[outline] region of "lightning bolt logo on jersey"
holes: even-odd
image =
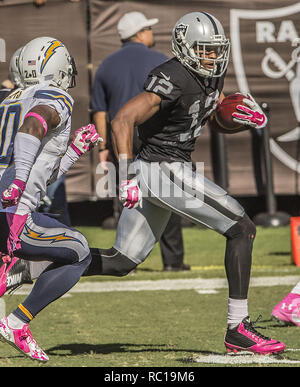
[[[56,219],[37,212],[35,212],[28,215],[26,222],[20,235],[21,245],[23,249],[25,247],[34,254],[37,250],[39,255],[47,252],[54,255],[58,260],[62,259],[65,254],[69,254],[71,249],[76,256],[84,259],[89,251],[88,243],[85,237],[81,233],[74,229],[59,223]]]
[[[56,40],[53,40],[50,45],[45,52],[44,56],[44,60],[42,61],[40,69],[40,70],[41,75],[46,65],[49,60],[54,54],[59,47],[64,47],[64,46],[60,41]]]
[[[46,235],[45,233],[41,232],[37,232],[32,229],[26,224],[25,223],[23,234],[25,236],[36,241],[45,242],[50,242],[50,244],[57,243],[55,242],[70,241],[74,241],[80,243],[82,246],[82,242],[78,239],[71,236],[66,235],[66,232],[59,233],[55,234]]]

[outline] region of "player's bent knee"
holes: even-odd
[[[84,260],[88,259],[89,254],[90,256],[90,251],[89,247],[88,242],[85,237],[81,234],[80,235],[80,248],[77,247],[77,251],[76,249],[78,255],[79,261],[80,262]]]
[[[91,263],[85,272],[83,276],[102,275],[107,275],[116,276],[120,277],[125,276],[130,272],[135,269],[137,265],[131,260],[117,250],[113,248],[107,250],[95,248],[91,248],[90,250],[92,257]]]
[[[256,227],[255,225],[248,216],[248,215],[245,214],[243,218],[242,218],[228,230],[225,232],[224,236],[225,236],[230,239],[246,236],[251,240],[255,240],[254,239],[256,235]]]

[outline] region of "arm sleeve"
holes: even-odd
[[[60,161],[60,163],[57,168],[53,171],[52,175],[48,181],[47,182],[47,186],[48,186],[53,183],[57,180],[63,175],[65,175],[72,166],[78,160],[80,156],[75,152],[73,148],[69,145],[66,152],[63,156]]]

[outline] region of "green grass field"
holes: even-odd
[[[38,342],[50,357],[50,361],[41,367],[156,367],[251,366],[280,367],[285,366],[296,367],[300,366],[300,352],[299,327],[282,327],[270,320],[270,314],[273,307],[296,283],[297,275],[300,280],[300,268],[291,264],[290,251],[290,232],[289,227],[269,229],[258,228],[257,237],[254,245],[252,279],[256,281],[260,279],[262,283],[251,287],[249,293],[249,311],[253,321],[262,314],[258,327],[263,334],[282,340],[287,345],[287,352],[277,357],[261,356],[257,363],[251,363],[253,356],[226,356],[223,341],[226,328],[227,301],[228,293],[226,287],[217,287],[217,281],[226,279],[223,265],[225,241],[223,237],[211,231],[195,228],[184,228],[185,261],[192,266],[191,272],[171,273],[163,273],[159,246],[155,247],[148,259],[140,266],[135,274],[131,274],[124,278],[104,277],[88,277],[80,280],[79,286],[99,285],[102,291],[78,293],[72,291],[43,310],[31,324],[31,331]],[[26,358],[7,345],[0,343],[0,363],[2,367],[34,367],[41,365]],[[91,247],[109,248],[114,240],[115,232],[97,228],[77,227],[88,238]],[[4,296],[7,314],[24,299],[24,295]],[[210,284],[210,288],[205,290],[191,287],[184,289],[178,285],[194,283],[198,279]],[[288,283],[282,285],[277,281],[284,276]],[[157,284],[161,286],[156,290],[150,290]],[[165,289],[166,284],[171,284],[171,288]],[[263,285],[268,280],[268,286]]]

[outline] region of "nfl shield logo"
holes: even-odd
[[[300,2],[293,5],[276,9],[260,10],[232,9],[230,15],[230,21],[233,63],[239,90],[244,93],[250,93],[269,104],[271,111],[271,121],[270,128],[271,132],[270,147],[272,154],[285,166],[300,173],[300,165],[295,154],[295,141],[300,141],[300,27]]]

